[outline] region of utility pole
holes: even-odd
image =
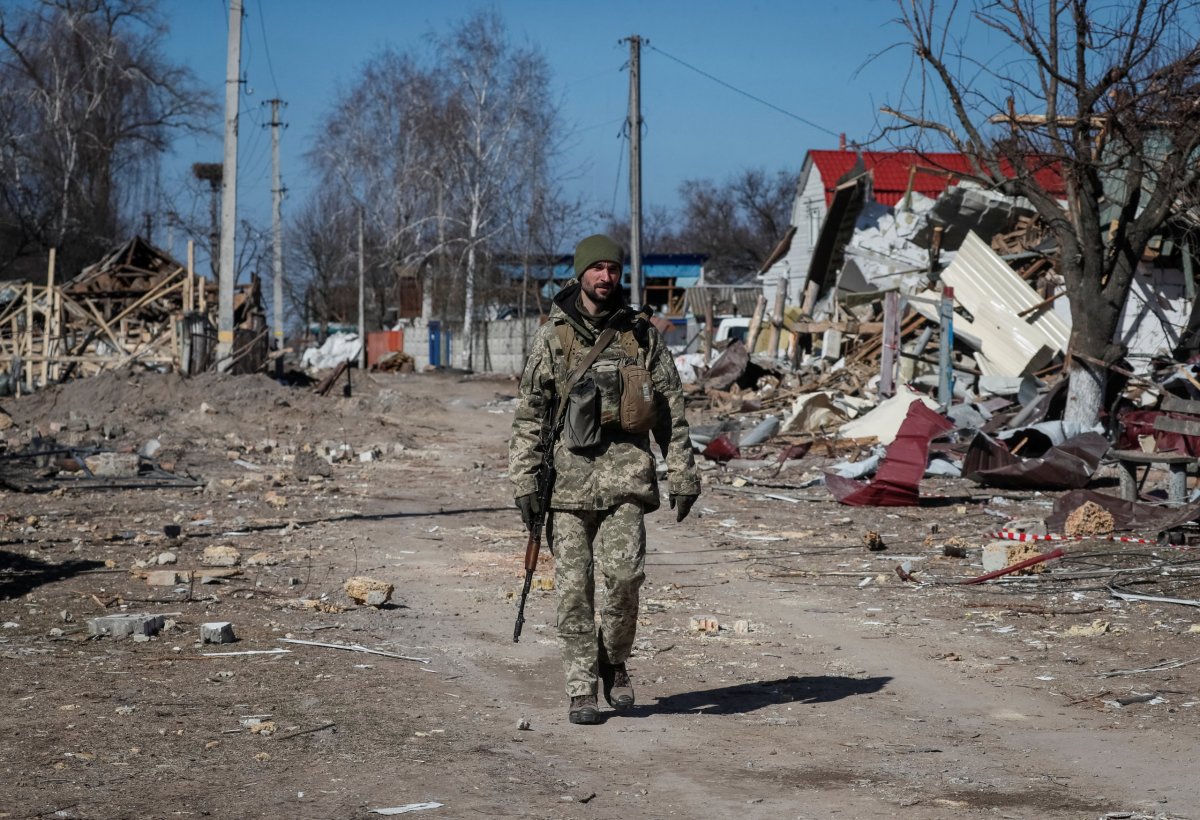
[[[233,301],[234,283],[237,275],[235,253],[238,135],[240,84],[240,48],[242,13],[242,0],[230,0],[227,54],[224,149],[222,183],[221,243],[220,252],[217,363],[218,371],[225,372],[231,368],[234,337],[233,318]]]
[[[277,356],[275,364],[275,378],[283,378],[283,361],[282,350],[284,346],[282,238],[281,202],[284,191],[281,181],[280,160],[280,128],[282,124],[279,119],[280,107],[286,104],[280,99],[269,99],[272,111],[270,126],[272,130],[273,206],[273,327]]]
[[[635,34],[628,38],[630,46],[630,90],[629,94],[630,174],[629,184],[631,201],[630,216],[630,254],[631,258],[630,301],[634,308],[640,307],[642,294],[641,221],[641,146],[640,139],[642,123],[640,109],[640,49],[643,39]]]
[[[364,241],[364,215],[363,208],[360,204],[358,208],[358,332],[360,344],[359,359],[359,366],[360,372],[365,372],[367,367],[367,353],[365,325],[365,264]]]

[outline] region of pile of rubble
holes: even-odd
[[[51,384],[134,365],[150,370],[197,374],[213,366],[216,343],[217,287],[137,235],[65,282],[56,283],[55,254],[51,251],[45,285],[28,281],[3,283],[0,294],[0,395],[28,393]],[[234,318],[233,373],[258,372],[267,358],[268,340],[260,283],[254,276],[249,284],[234,289]]]
[[[710,423],[695,426],[692,443],[716,485],[796,490],[822,485],[841,504],[860,506],[920,505],[920,484],[924,476],[959,476],[981,487],[1015,491],[1085,491],[1089,486],[1119,484],[1119,494],[1067,495],[1077,507],[1085,500],[1116,518],[1116,532],[1138,528],[1153,541],[1164,535],[1181,540],[1200,516],[1200,490],[1187,493],[1187,475],[1200,461],[1200,378],[1180,340],[1187,338],[1195,292],[1187,250],[1164,239],[1152,244],[1134,282],[1116,339],[1129,351],[1125,362],[1111,368],[1110,390],[1100,422],[1090,428],[1063,420],[1071,320],[1057,263],[1059,248],[1027,202],[965,185],[948,185],[937,199],[910,190],[892,206],[873,200],[869,173],[860,173],[832,189],[819,236],[797,256],[793,229],[759,276],[775,297],[760,299],[745,339],[732,341],[712,361],[695,354],[677,360],[692,407]],[[787,275],[802,261],[808,273],[797,289]],[[1056,512],[1059,531],[1072,506]],[[788,306],[795,292],[802,304]]]

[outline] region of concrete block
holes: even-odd
[[[200,625],[201,643],[213,643],[218,644],[231,643],[236,640],[232,624],[229,622],[209,622]]]
[[[240,552],[232,547],[220,545],[210,545],[204,549],[201,559],[201,563],[206,566],[221,567],[230,567],[235,566],[239,563],[241,556]]]
[[[89,471],[98,478],[129,478],[138,476],[139,456],[134,453],[101,452],[87,457],[85,463]]]
[[[173,570],[154,570],[146,573],[146,583],[151,586],[173,586],[177,583],[178,577],[177,573]]]
[[[114,638],[139,635],[147,637],[157,634],[163,627],[166,619],[161,615],[133,614],[121,614],[96,617],[88,621],[89,634],[96,636],[110,636]]]
[[[984,546],[982,556],[984,572],[988,573],[1003,569],[1009,565],[1009,551],[1010,541],[994,541]]]

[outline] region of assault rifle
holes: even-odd
[[[541,442],[542,452],[542,460],[538,473],[537,493],[538,499],[538,510],[530,526],[524,561],[526,574],[520,598],[513,636],[513,641],[518,643],[524,622],[524,609],[540,553],[542,533],[548,514],[556,476],[554,461],[554,446],[561,432],[566,414],[556,405],[550,417],[552,421],[545,425]]]

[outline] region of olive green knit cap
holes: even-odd
[[[597,234],[588,237],[579,242],[575,249],[574,256],[574,268],[577,279],[594,263],[602,261],[610,261],[622,265],[624,254],[622,248],[611,238],[602,234]]]

